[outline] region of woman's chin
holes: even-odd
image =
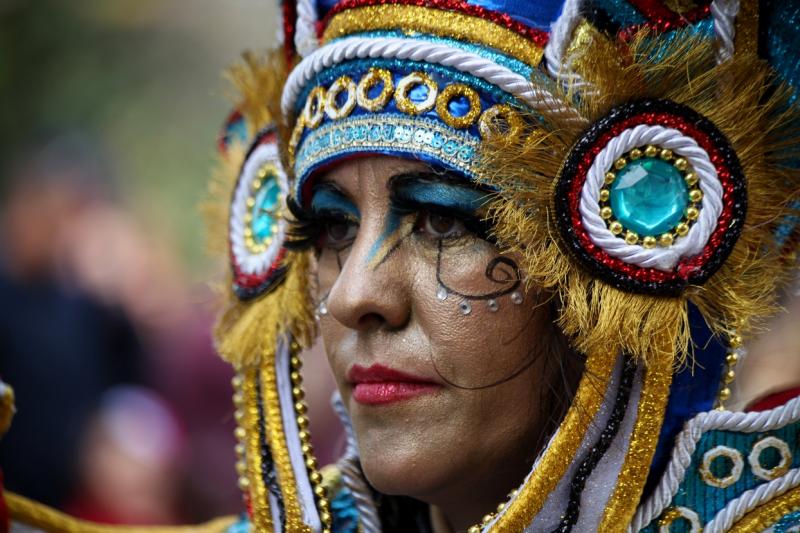
[[[443,461],[438,450],[433,447],[407,446],[388,445],[374,448],[368,446],[361,451],[361,465],[368,482],[382,494],[408,496],[429,502],[431,496],[450,479],[448,472],[454,468],[449,462]]]

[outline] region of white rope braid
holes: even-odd
[[[359,454],[351,421],[338,392],[332,396],[332,405],[344,427],[346,436],[347,447],[344,455],[337,463],[344,483],[350,491],[359,513],[359,531],[365,533],[380,533],[382,529],[376,506],[373,500],[371,490],[364,479],[359,460]]]
[[[580,11],[583,0],[566,0],[560,16],[552,25],[549,39],[544,51],[547,69],[550,75],[560,81],[579,87],[583,82],[579,76],[570,69],[569,58],[564,57],[567,48],[572,38],[573,33],[580,19]]]
[[[610,141],[597,156],[589,170],[581,193],[580,210],[584,226],[591,240],[611,256],[644,268],[654,268],[664,271],[671,271],[682,258],[694,256],[702,251],[715,228],[722,209],[722,188],[715,169],[706,152],[697,145],[696,141],[677,130],[659,126],[639,125],[624,131]],[[649,144],[666,148],[687,159],[699,177],[699,187],[703,193],[702,208],[698,219],[685,237],[679,237],[672,246],[647,249],[639,245],[630,245],[612,233],[600,215],[599,194],[607,172],[618,158],[631,149]]]
[[[268,164],[273,164],[277,171],[277,179],[281,192],[281,196],[285,197],[289,190],[288,180],[282,168],[278,153],[277,146],[273,144],[263,144],[255,148],[244,164],[233,196],[229,226],[229,234],[232,252],[236,263],[245,274],[261,274],[272,265],[279,252],[284,240],[286,223],[282,216],[275,221],[277,229],[265,251],[260,253],[253,253],[247,246],[245,241],[246,215],[250,209],[247,205],[247,200],[252,191],[252,184],[262,166]]]
[[[722,63],[732,58],[734,53],[735,21],[739,10],[740,4],[739,0],[714,0],[711,4],[710,8],[714,23],[714,28],[717,40],[717,62]]]
[[[295,34],[295,47],[301,57],[305,57],[318,48],[318,41],[316,29],[317,15],[314,0],[297,0],[296,9],[297,16]]]
[[[422,62],[454,68],[482,79],[527,103],[535,110],[552,114],[571,123],[586,124],[586,119],[580,116],[577,111],[552,95],[549,91],[533,85],[529,79],[484,57],[448,45],[422,40],[399,38],[382,38],[352,37],[327,44],[303,59],[291,73],[284,87],[282,98],[282,113],[287,117],[291,116],[297,98],[304,86],[325,69],[348,60],[370,58],[399,59]]]
[[[740,519],[748,512],[761,504],[781,495],[800,484],[800,467],[789,471],[784,476],[745,492],[739,497],[728,503],[703,529],[704,533],[721,533],[729,530],[734,523]]]
[[[712,430],[724,430],[750,433],[778,429],[800,419],[800,396],[777,408],[761,412],[738,412],[717,410],[700,413],[686,424],[684,430],[678,435],[670,462],[658,486],[646,503],[639,507],[628,530],[629,533],[638,532],[663,512],[672,500],[684,478],[686,470],[690,463],[697,444],[704,432]]]

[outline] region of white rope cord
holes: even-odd
[[[714,167],[705,151],[697,145],[696,141],[677,130],[659,126],[639,125],[624,131],[610,141],[597,156],[589,170],[581,193],[580,210],[584,226],[591,240],[611,256],[644,268],[654,268],[664,271],[671,271],[682,258],[694,256],[701,252],[715,228],[722,209],[723,190]],[[631,149],[650,144],[666,148],[687,159],[699,177],[699,187],[703,193],[702,206],[699,218],[686,236],[677,238],[672,246],[647,249],[640,245],[630,245],[612,233],[600,215],[599,194],[607,172],[618,158]]]
[[[282,217],[275,221],[277,229],[265,251],[260,253],[252,253],[245,243],[246,216],[250,208],[247,205],[247,200],[252,191],[252,184],[262,166],[269,164],[274,165],[277,171],[277,179],[281,192],[281,196],[288,194],[289,188],[287,177],[280,163],[277,146],[273,144],[262,144],[253,151],[244,164],[233,196],[229,226],[229,234],[232,252],[236,263],[245,274],[261,274],[272,265],[284,241],[286,222]]]
[[[714,28],[717,41],[717,62],[722,63],[732,58],[734,53],[735,21],[739,11],[740,4],[739,0],[714,0],[711,4],[710,8],[714,23]]]
[[[566,0],[560,16],[552,25],[549,39],[544,51],[547,69],[551,76],[560,81],[578,86],[584,84],[579,76],[570,69],[569,58],[563,57],[572,38],[573,33],[580,19],[580,11],[583,0]]]
[[[628,530],[631,533],[637,532],[662,513],[672,500],[684,478],[697,444],[704,432],[714,430],[725,430],[749,433],[778,429],[800,419],[800,396],[777,408],[761,412],[738,412],[717,410],[701,413],[687,423],[683,431],[678,435],[670,462],[658,486],[646,503],[640,506]]]
[[[580,116],[577,111],[552,95],[549,91],[533,85],[528,78],[479,55],[447,45],[418,39],[351,37],[327,44],[303,59],[291,73],[284,87],[282,98],[282,113],[288,117],[292,114],[296,100],[304,86],[323,70],[344,61],[368,58],[398,59],[423,62],[454,68],[482,79],[527,103],[535,110],[552,114],[571,123],[586,124],[586,119]]]
[[[729,530],[733,524],[754,508],[783,494],[800,484],[800,467],[789,471],[784,476],[745,492],[739,497],[728,503],[703,529],[704,533],[721,533]]]
[[[318,41],[316,29],[317,17],[314,0],[297,0],[296,9],[297,16],[294,42],[297,50],[301,57],[305,57],[318,48]]]
[[[359,513],[359,531],[365,533],[380,533],[382,529],[376,506],[373,500],[371,491],[364,478],[359,461],[359,454],[351,421],[338,392],[335,392],[332,399],[332,405],[344,427],[346,436],[346,450],[343,456],[337,463],[344,483],[350,491]]]

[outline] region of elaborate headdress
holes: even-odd
[[[477,181],[497,192],[490,213],[498,243],[520,254],[527,282],[548,289],[559,304],[558,323],[574,347],[586,355],[586,369],[571,407],[514,497],[476,529],[507,531],[669,530],[670,523],[683,519],[692,531],[721,531],[733,524],[770,525],[800,506],[800,474],[786,444],[800,427],[800,399],[765,414],[724,411],[743,341],[775,308],[775,293],[792,271],[800,188],[795,83],[800,75],[796,54],[800,8],[795,2],[702,1],[614,0],[503,2],[448,0],[303,0],[283,4],[282,48],[265,58],[250,56],[230,74],[242,94],[220,140],[224,194],[234,190],[222,214],[233,275],[228,301],[217,330],[219,352],[237,368],[236,391],[241,483],[258,530],[330,531],[333,518],[332,504],[310,444],[298,354],[315,332],[306,252],[289,251],[283,198],[302,206],[315,173],[355,154],[385,154],[419,159]],[[375,532],[380,526],[369,492],[357,490],[356,448],[351,447],[343,468],[362,529]],[[759,515],[752,511],[776,497],[779,501]],[[778,456],[773,465],[759,454],[766,448]]]

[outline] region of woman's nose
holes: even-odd
[[[376,249],[380,244],[380,237],[361,234],[362,227],[327,297],[327,306],[330,316],[350,329],[363,330],[378,328],[399,329],[409,321],[411,306],[409,290],[413,273],[405,267],[404,251],[401,243],[391,252],[379,261],[375,261]]]

